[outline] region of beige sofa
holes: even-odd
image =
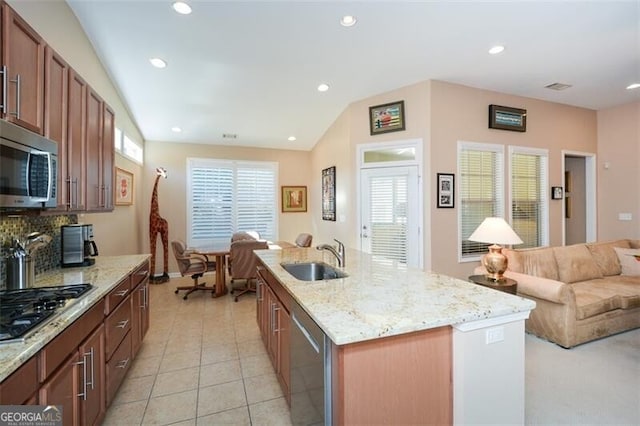
[[[518,250],[503,249],[503,253],[508,257],[510,263],[504,275],[518,281],[517,294],[536,301],[536,306],[526,323],[526,331],[566,348],[624,331],[640,327],[640,276],[635,265],[629,265],[628,260],[640,264],[632,255],[632,249],[640,248],[640,240],[620,240],[608,242]],[[621,258],[626,273],[632,273],[637,275],[622,275]]]

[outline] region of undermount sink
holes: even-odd
[[[281,265],[286,271],[299,280],[306,281],[329,280],[348,277],[348,274],[325,263],[321,262],[306,262],[304,263],[282,263]]]

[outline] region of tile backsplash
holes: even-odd
[[[37,250],[33,256],[35,263],[35,274],[37,275],[42,272],[59,267],[61,260],[61,236],[60,227],[64,225],[77,223],[77,215],[39,216],[16,216],[4,214],[0,216],[0,236],[1,250],[0,275],[1,279],[0,290],[6,289],[7,285],[6,280],[6,264],[8,252],[7,248],[14,238],[23,238],[27,235],[33,232],[41,232],[49,235],[53,238],[48,245]]]

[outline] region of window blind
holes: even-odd
[[[548,202],[546,189],[548,180],[547,173],[547,153],[523,152],[513,151],[510,156],[511,174],[511,223],[514,230],[524,242],[517,248],[528,248],[546,245],[548,240],[547,223]]]
[[[277,237],[276,214],[276,196],[277,164],[267,162],[234,162],[210,159],[188,159],[188,209],[189,213],[188,228],[188,246],[201,247],[211,243],[228,242],[234,232],[246,230],[254,230],[259,232],[262,238],[273,240]]]
[[[504,186],[503,181],[504,169],[503,150],[502,146],[469,143],[459,144],[458,160],[459,180],[459,239],[461,258],[475,258],[487,252],[488,244],[467,241],[469,237],[486,217],[503,217],[504,209]]]
[[[408,175],[398,175],[396,176],[375,176],[371,178],[369,187],[370,199],[371,243],[371,253],[375,256],[381,256],[407,264],[407,215],[408,193]]]

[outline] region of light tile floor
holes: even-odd
[[[230,295],[212,299],[210,292],[194,292],[185,300],[174,292],[176,286],[190,284],[191,278],[173,278],[167,283],[150,286],[150,327],[141,348],[105,417],[104,425],[170,424],[175,425],[290,425],[289,410],[260,336],[256,321],[256,303],[254,294],[243,295],[236,304]],[[214,278],[205,275],[205,281],[212,282]]]

